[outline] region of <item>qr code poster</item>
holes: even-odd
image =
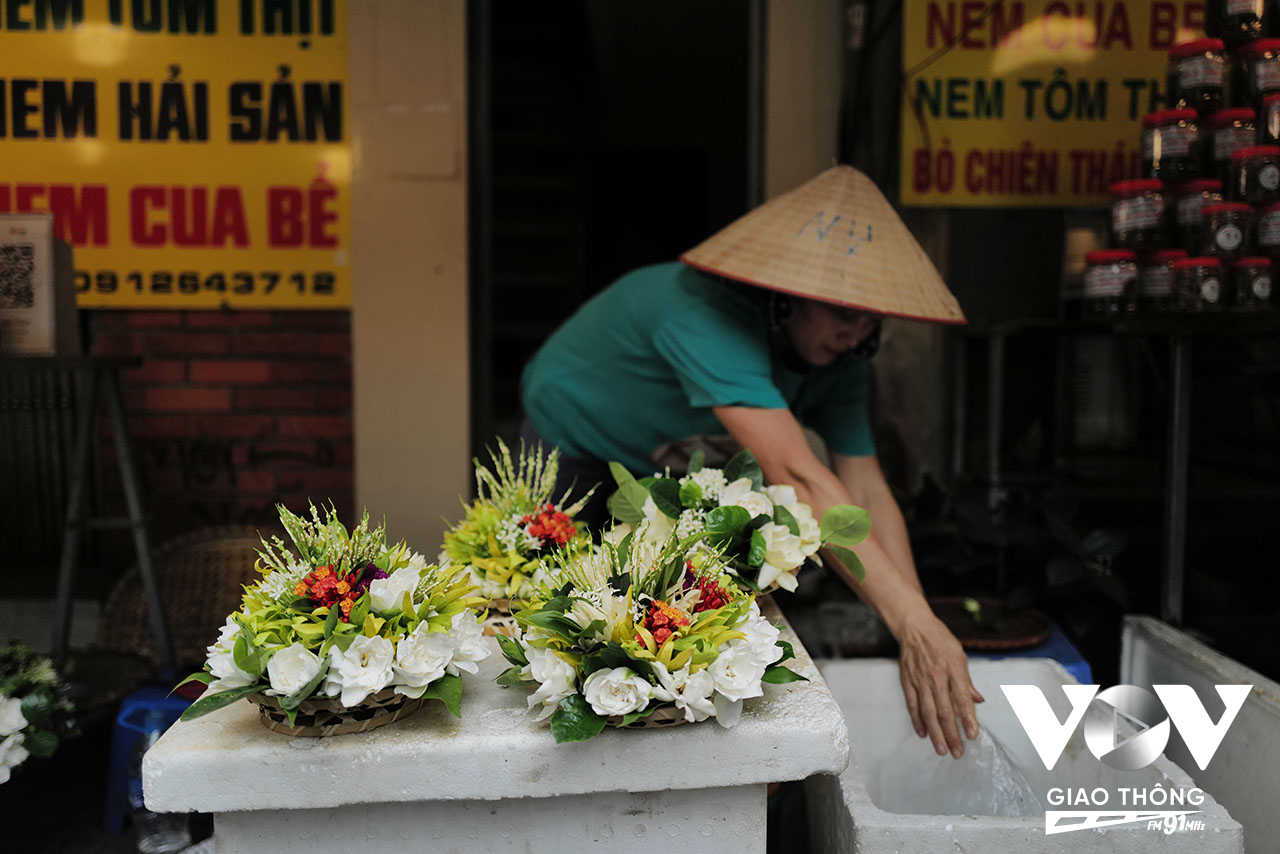
[[[53,220],[51,215],[0,215],[0,347],[7,353],[30,354],[53,354],[55,350],[55,305],[53,265]]]

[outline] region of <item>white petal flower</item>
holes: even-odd
[[[323,664],[322,659],[308,650],[300,643],[295,643],[274,653],[267,663],[267,673],[271,686],[265,693],[282,696],[289,696],[302,689],[318,675]]]
[[[671,674],[660,662],[654,662],[652,666],[660,684],[654,687],[654,697],[665,702],[673,702],[677,708],[683,710],[687,722],[696,722],[704,720],[715,715],[715,707],[711,697],[714,691],[714,678],[706,668],[691,674],[689,666]]]
[[[210,653],[208,657],[209,670],[215,681],[211,682],[206,690],[210,693],[215,693],[235,688],[252,685],[259,681],[258,677],[241,670],[235,663],[233,653],[229,651],[215,651],[216,647],[209,647]]]
[[[794,487],[786,484],[779,484],[765,487],[764,492],[775,505],[781,505],[790,510],[790,505],[796,504],[798,500]]]
[[[760,515],[773,516],[773,502],[764,494],[754,490],[750,479],[743,477],[729,484],[725,489],[721,497],[720,506],[741,506],[750,513],[752,518]]]
[[[653,693],[652,685],[645,679],[626,667],[598,670],[587,677],[583,684],[583,696],[596,713],[606,717],[627,714],[645,709]]]
[[[780,634],[779,629],[762,616],[759,616],[758,607],[755,616],[748,615],[747,619],[734,627],[745,635],[744,639],[748,645],[752,654],[759,662],[767,667],[783,656],[783,649],[776,644]]]
[[[396,645],[395,660],[393,665],[395,692],[416,699],[422,696],[428,686],[443,676],[455,653],[454,641],[444,632],[430,631],[428,622],[423,621],[407,636],[400,639]]]
[[[25,727],[28,723],[21,710],[21,700],[17,698],[11,698],[0,695],[0,737],[5,737],[13,735]]]
[[[802,550],[802,541],[800,537],[792,534],[786,526],[768,521],[759,530],[765,541],[765,560],[777,566],[793,571],[802,565],[805,557]]]
[[[343,705],[349,707],[356,706],[370,695],[379,691],[391,683],[394,676],[393,669],[394,647],[390,641],[382,637],[366,637],[362,635],[354,639],[345,653],[336,646],[330,649],[330,666],[326,676],[324,692],[327,696],[339,696]]]
[[[717,721],[722,727],[729,728],[735,726],[740,717],[743,704],[741,700],[731,700],[719,693],[715,693],[713,700]]]
[[[726,482],[723,470],[714,468],[704,468],[693,474],[679,480],[682,487],[686,482],[691,481],[698,484],[702,492],[702,504],[712,506],[718,505],[722,494],[726,486]]]
[[[421,569],[411,564],[393,571],[388,577],[374,580],[369,586],[370,604],[372,611],[400,610],[405,592],[412,595],[421,578]]]
[[[528,699],[529,710],[539,709],[535,720],[542,720],[554,713],[562,699],[575,693],[576,673],[575,668],[548,649],[526,648],[525,652],[529,662],[522,673],[540,683],[539,687]]]
[[[805,557],[811,556],[818,551],[821,545],[821,530],[820,523],[814,517],[808,504],[797,502],[786,506],[786,508],[796,520],[800,529],[801,551]]]
[[[721,646],[716,659],[708,668],[714,680],[715,690],[729,700],[741,700],[763,695],[760,681],[766,667],[752,653],[751,647],[746,641],[738,639]]]
[[[798,585],[798,580],[794,570],[778,566],[766,560],[762,564],[756,582],[757,586],[762,590],[768,591],[771,585],[776,583],[779,588],[791,592],[795,591]]]
[[[665,542],[673,529],[674,521],[664,513],[658,509],[652,498],[648,496],[643,507],[644,516],[647,523],[647,529],[644,536],[654,542]]]
[[[9,781],[11,769],[22,763],[29,755],[23,744],[24,739],[23,735],[11,735],[0,741],[0,784]]]
[[[477,663],[488,657],[493,649],[484,639],[483,629],[474,612],[467,609],[453,616],[449,632],[454,648],[454,654],[448,670],[451,674],[462,670],[472,674],[477,673]]]

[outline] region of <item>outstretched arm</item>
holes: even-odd
[[[889,517],[887,547],[874,506],[866,508],[871,514],[872,532],[865,542],[854,549],[866,569],[866,579],[860,583],[834,556],[824,552],[824,561],[862,598],[878,612],[901,646],[900,673],[907,708],[918,736],[929,735],[939,755],[949,751],[958,758],[965,751],[956,719],[971,740],[978,734],[974,700],[982,701],[969,678],[966,658],[957,640],[932,612],[922,594],[905,538],[905,528],[895,504],[891,514],[883,497],[873,489],[865,492],[865,498]],[[768,482],[791,484],[817,517],[834,504],[857,503],[847,486],[811,452],[798,421],[789,410],[742,407],[718,407],[713,411],[736,441],[756,456]],[[895,526],[902,529],[901,542],[896,542]]]

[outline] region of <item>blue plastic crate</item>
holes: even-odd
[[[125,815],[128,810],[126,792],[129,761],[136,743],[145,733],[145,727],[149,713],[159,711],[165,716],[166,727],[175,722],[192,701],[175,695],[170,697],[167,689],[156,686],[145,686],[127,697],[122,702],[113,728],[107,778],[107,786],[103,812],[103,830],[109,833],[119,833],[123,828]]]

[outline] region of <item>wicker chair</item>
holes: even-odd
[[[199,669],[205,658],[207,646],[216,639],[227,615],[239,608],[243,586],[258,578],[254,567],[260,534],[253,528],[242,526],[209,527],[169,541],[155,549],[153,557],[177,663]],[[99,631],[98,648],[105,651],[136,654],[155,661],[156,655],[145,599],[137,567],[131,567],[108,595]]]

